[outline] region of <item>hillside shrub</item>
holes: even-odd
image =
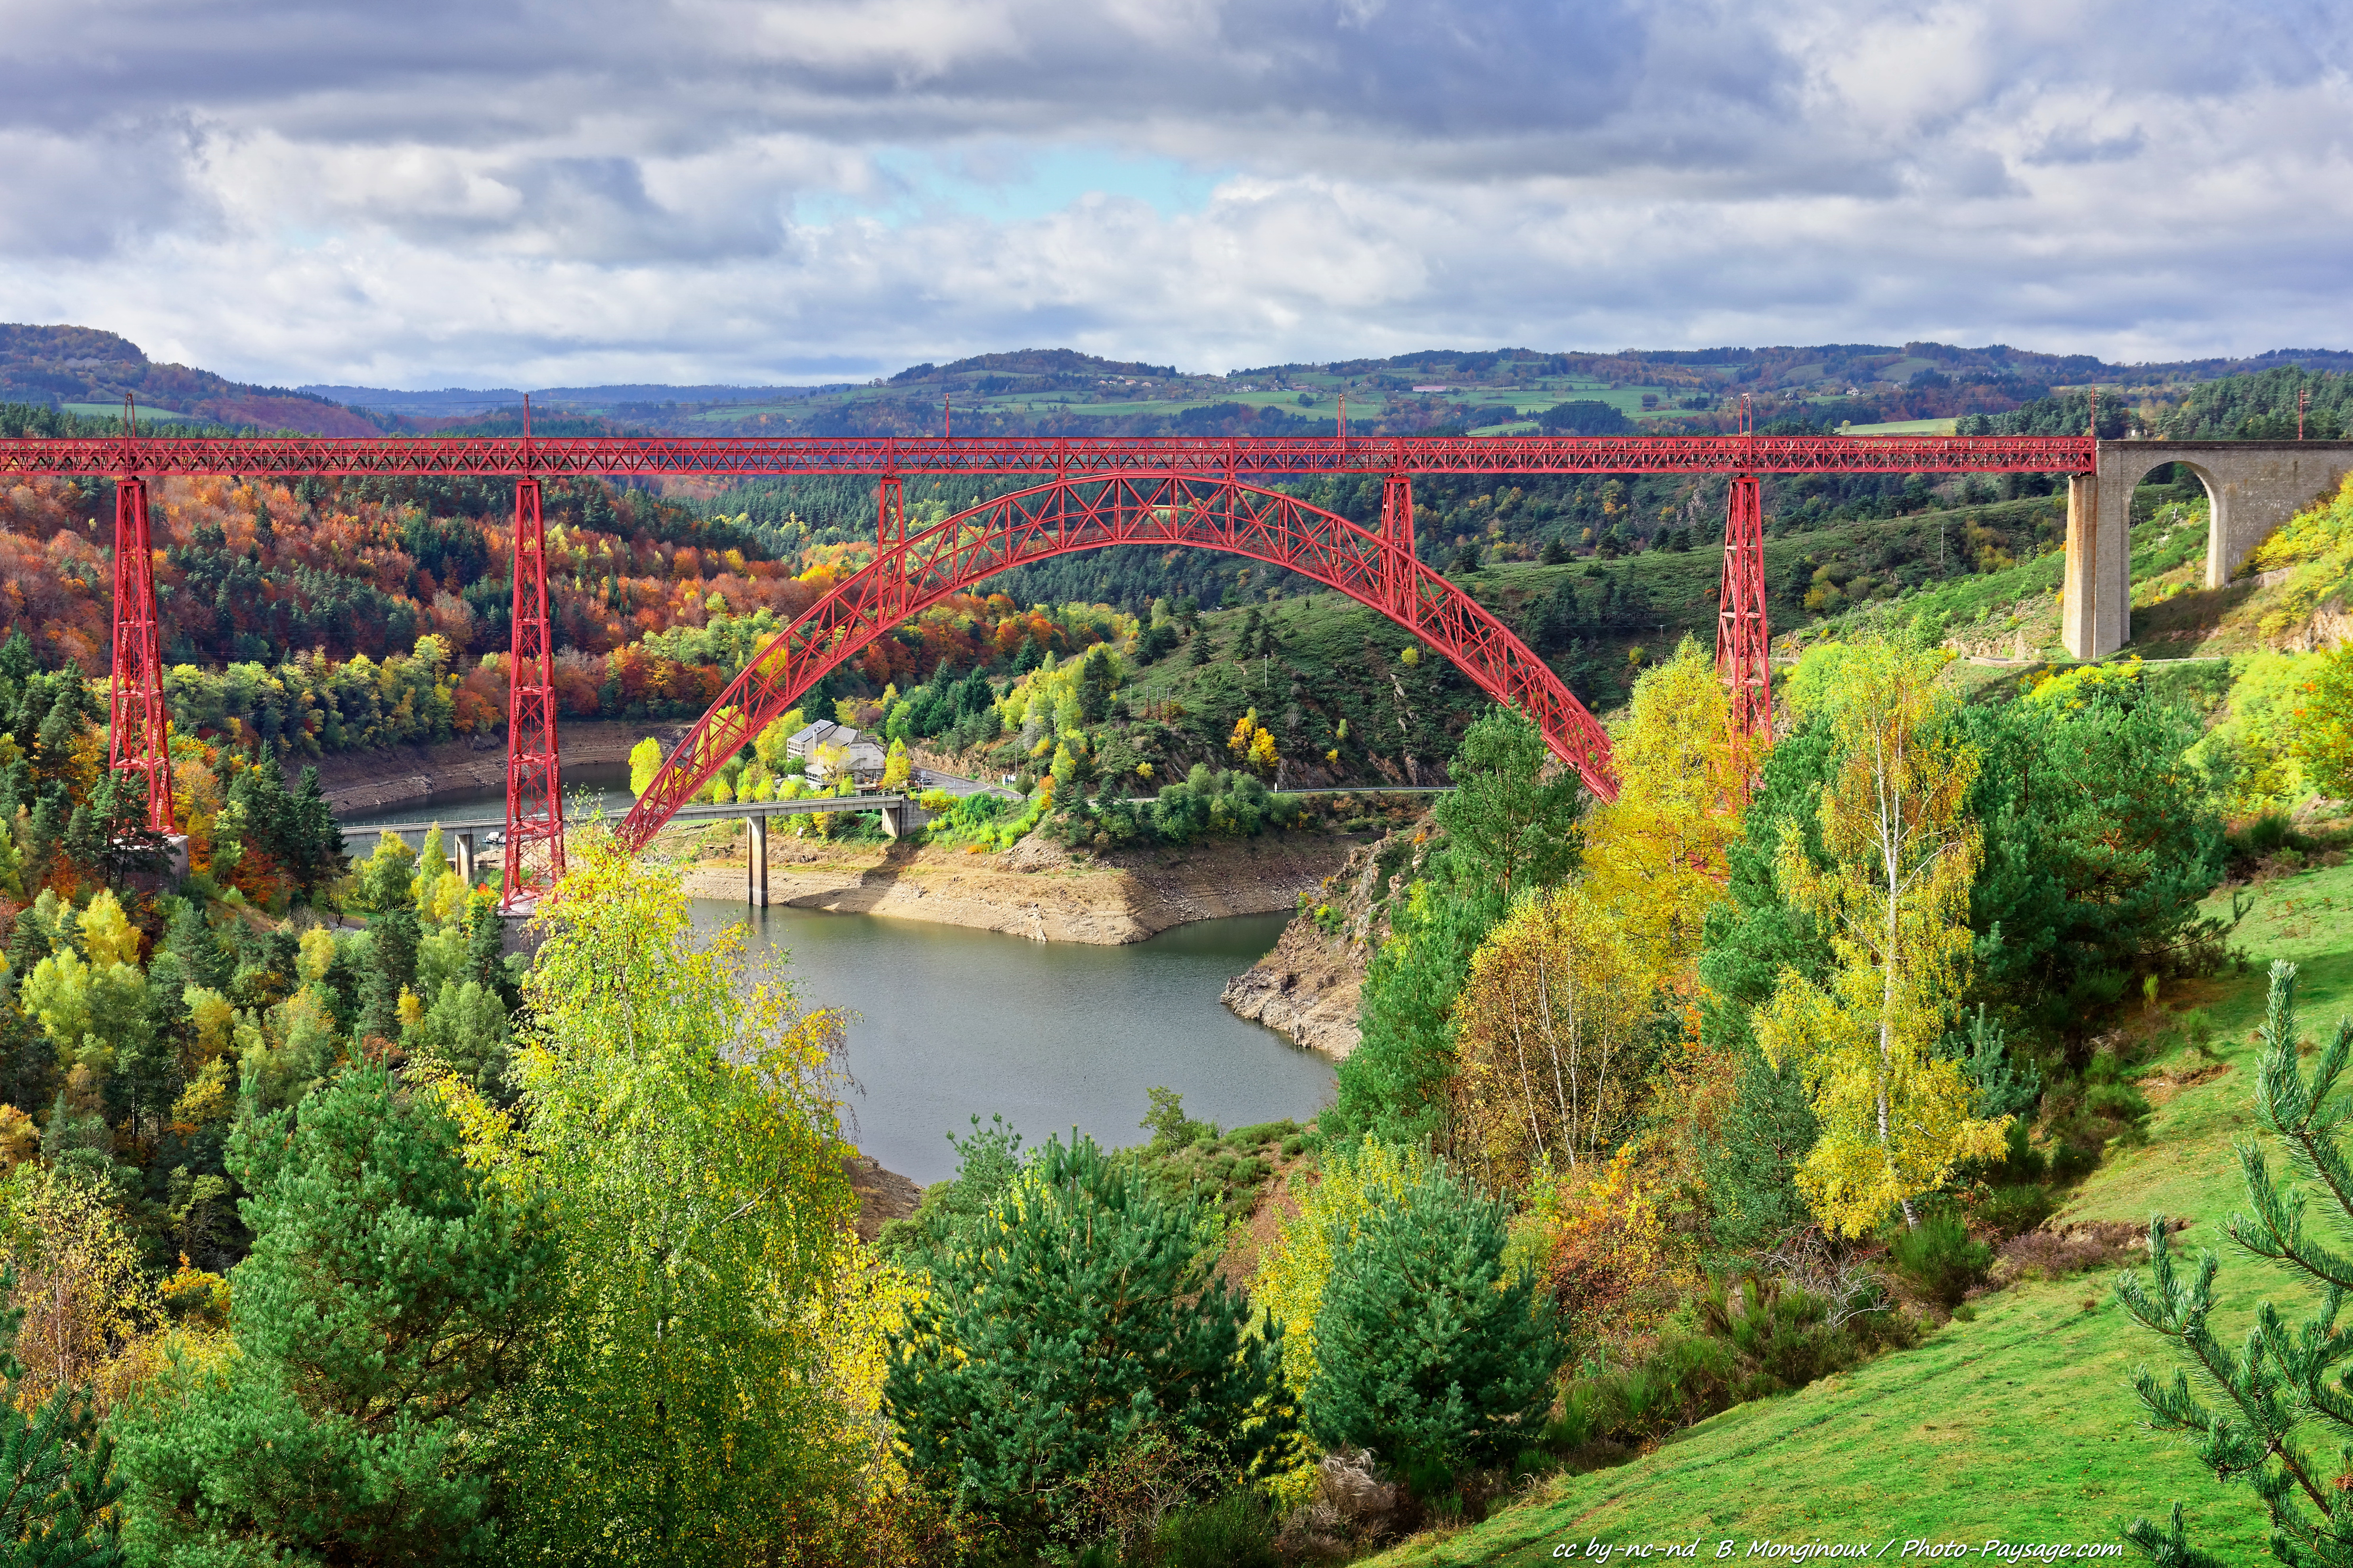
[[[1587,1371],[1571,1378],[1562,1391],[1560,1413],[1544,1428],[1544,1447],[1570,1456],[1602,1444],[1631,1445],[1666,1435],[1744,1402],[1784,1394],[1917,1341],[1919,1330],[1911,1319],[1889,1310],[1883,1291],[1876,1289],[1840,1313],[1830,1300],[1782,1280],[1748,1274],[1711,1280],[1694,1301],[1690,1326],[1665,1335],[1641,1359],[1618,1369]]]
[[[2301,869],[2307,855],[2316,847],[2314,840],[2297,829],[2292,817],[2284,810],[2263,811],[2230,830],[2225,840],[2230,875],[2249,879],[2263,872]]]
[[[1992,1264],[1992,1247],[1971,1237],[1965,1221],[1957,1213],[1946,1212],[1926,1215],[1916,1227],[1896,1229],[1890,1241],[1890,1256],[1900,1277],[1923,1297],[1948,1307],[1956,1305]]]
[[[956,1176],[925,1189],[913,1214],[905,1219],[890,1221],[881,1227],[876,1245],[882,1256],[896,1262],[919,1263],[924,1254],[947,1243],[957,1227],[987,1213],[1019,1175],[1030,1157],[1021,1153],[1022,1136],[997,1115],[984,1128],[976,1112],[970,1117],[971,1133],[962,1138],[952,1132],[945,1136],[959,1159]]]
[[[2232,659],[2232,684],[2220,718],[2189,750],[2189,762],[2203,772],[2207,785],[2227,812],[2239,817],[2293,808],[2313,792],[2315,783],[2305,773],[2295,746],[2298,736],[2296,710],[2306,700],[2306,689],[2323,670],[2327,656],[2261,650]]]
[[[1386,1144],[1367,1134],[1358,1143],[1327,1143],[1318,1181],[1300,1194],[1301,1213],[1284,1226],[1262,1256],[1250,1290],[1253,1300],[1264,1312],[1285,1324],[1282,1350],[1283,1376],[1293,1395],[1303,1394],[1314,1379],[1317,1366],[1317,1321],[1335,1257],[1375,1210],[1393,1204],[1405,1190],[1421,1181],[1431,1170],[1431,1160],[1422,1146]]]
[[[2290,752],[2309,780],[2325,794],[2339,801],[2353,801],[2353,641],[2343,642],[2313,670],[2300,690],[2291,726]]]
[[[2094,1052],[2079,1080],[2054,1092],[2047,1126],[2050,1179],[2064,1185],[2078,1180],[2096,1167],[2109,1143],[2118,1141],[2130,1147],[2146,1142],[2146,1121],[2153,1110],[2143,1092],[2127,1079],[2128,1066],[2117,1053],[2105,1050]]]
[[[2056,1230],[2036,1230],[2014,1237],[2000,1247],[1990,1281],[1997,1288],[2020,1280],[2060,1278],[2094,1268],[2107,1268],[2130,1260],[2145,1237],[2144,1228],[2130,1222],[2094,1222],[2063,1226]]]
[[[1154,1558],[1160,1568],[1274,1568],[1279,1560],[1272,1542],[1275,1523],[1263,1501],[1254,1493],[1238,1489],[1214,1500],[1177,1510],[1169,1517],[1154,1538]]]
[[[2058,1202],[2049,1188],[2033,1179],[1980,1188],[1976,1195],[1972,1212],[1978,1222],[2000,1235],[2014,1236],[2032,1230],[2055,1211]],[[2038,1174],[2042,1166],[2041,1152],[2030,1150]],[[2019,1142],[2023,1143],[2023,1126],[2018,1125]]]
[[[2348,579],[2353,579],[2353,478],[2348,478],[2333,496],[2296,515],[2255,548],[2247,564],[2255,572],[2290,570],[2293,574],[2259,625],[2265,637],[2281,637],[2299,631],[2323,602],[2344,593]]]

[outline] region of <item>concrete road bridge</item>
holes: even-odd
[[[746,897],[750,907],[768,907],[768,828],[771,816],[877,812],[886,835],[893,840],[922,826],[928,816],[909,795],[893,793],[868,793],[839,796],[812,796],[789,800],[692,805],[676,810],[668,820],[671,825],[740,820],[746,825],[750,846]],[[353,830],[362,834],[390,835],[421,850],[427,836],[438,827],[449,847],[459,874],[470,883],[474,880],[485,850],[498,850],[503,867],[507,820],[502,816],[470,820],[452,818],[372,824]]]

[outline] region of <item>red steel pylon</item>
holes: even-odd
[[[1410,473],[1392,473],[1384,479],[1380,529],[1381,542],[1388,547],[1383,558],[1382,608],[1394,614],[1405,609],[1412,597],[1414,582],[1412,563],[1416,560],[1414,535],[1414,498]]]
[[[904,544],[905,535],[902,479],[894,471],[881,476],[878,485],[878,558],[891,550],[894,544]]]
[[[153,588],[152,545],[147,486],[142,479],[125,475],[117,480],[114,544],[113,626],[110,720],[110,768],[118,774],[138,775],[146,785],[148,826],[160,833],[175,832],[167,718],[160,671],[158,616]]]
[[[506,822],[504,833],[502,906],[511,912],[519,912],[563,875],[565,868],[563,808],[541,489],[535,478],[517,482],[513,542]]]
[[[1753,474],[1742,474],[1731,479],[1720,597],[1717,663],[1730,699],[1729,724],[1746,750],[1770,736],[1771,695],[1759,479]]]

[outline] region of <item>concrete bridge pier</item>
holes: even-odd
[[[745,820],[748,837],[748,875],[747,901],[750,908],[762,909],[769,906],[768,850],[768,817],[765,813],[747,816]]]
[[[2353,441],[2195,441],[2132,440],[2098,442],[2095,474],[2071,477],[2061,621],[2062,640],[2069,654],[2079,659],[2104,658],[2130,641],[2130,511],[2134,489],[2149,471],[2168,462],[2183,465],[2200,480],[2211,504],[2205,587],[2222,588],[2255,547],[2292,516],[2333,493],[2353,468]]]
[[[462,881],[470,886],[474,883],[476,868],[475,838],[472,830],[456,832],[454,837],[456,868]]]

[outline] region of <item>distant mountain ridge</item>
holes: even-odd
[[[538,388],[529,392],[536,405],[570,408],[657,406],[667,404],[702,405],[776,401],[808,396],[846,384],[784,385],[621,384],[606,385]],[[406,390],[342,384],[307,384],[297,390],[350,406],[399,416],[441,418],[518,408],[525,392],[514,387]]]
[[[1356,428],[1387,434],[1534,419],[1554,402],[1546,426],[1584,427],[1552,416],[1567,406],[1599,414],[1607,398],[1647,428],[1706,431],[1737,420],[1743,396],[1755,397],[1760,420],[1868,421],[1999,417],[2044,403],[2057,387],[2152,392],[2160,405],[2179,401],[2194,384],[2267,372],[2353,373],[2353,350],[2279,349],[2251,356],[2122,364],[2088,355],[1916,342],[1602,352],[1430,349],[1385,358],[1269,365],[1209,375],[1060,348],[1011,351],[913,365],[885,378],[818,384],[631,384],[536,388],[533,404],[587,432],[876,435],[954,428],[982,434],[1229,434],[1336,428],[1335,394],[1357,395]],[[74,325],[0,324],[0,400],[103,417],[130,393],[144,409],[218,424],[352,437],[396,432],[499,433],[514,421],[525,393],[515,387],[398,389],[322,383],[290,388],[236,383],[199,368],[151,363],[139,346],[112,331]]]
[[[141,407],[180,414],[201,421],[337,437],[366,437],[383,434],[383,428],[362,414],[321,396],[293,389],[238,384],[200,368],[151,363],[140,347],[116,333],[80,326],[0,323],[0,402],[30,403],[54,408],[119,406],[127,392]]]

